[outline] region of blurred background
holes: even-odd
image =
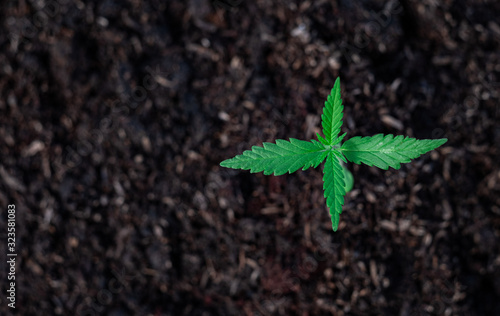
[[[496,1],[343,1],[253,1],[231,0],[152,1],[129,0],[121,1],[18,0],[2,2],[0,13],[0,254],[0,315],[45,315],[500,315],[500,157],[498,148],[500,143],[500,3]],[[222,168],[218,163],[256,145],[279,138],[311,139],[320,129],[320,113],[336,77],[341,76],[346,138],[392,132],[419,138],[449,138],[445,145],[396,171],[349,164],[355,180],[354,190],[347,195],[338,232],[333,233],[322,190],[322,167],[276,177]],[[14,203],[16,211],[16,310],[8,308],[7,206]]]

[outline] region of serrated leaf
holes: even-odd
[[[304,170],[312,166],[316,167],[326,158],[324,146],[318,142],[311,142],[290,138],[290,141],[278,139],[275,143],[263,143],[263,147],[257,146],[253,146],[251,150],[247,150],[242,154],[230,159],[225,160],[220,163],[221,166],[236,169],[250,170],[252,173],[261,172],[263,171],[265,175],[269,175],[273,173],[276,175],[281,175],[288,172],[291,173],[301,168]]]
[[[333,145],[334,140],[340,132],[340,129],[342,125],[343,111],[343,107],[341,98],[340,85],[340,78],[337,78],[329,96],[327,97],[321,118],[322,118],[322,123],[323,133],[325,137],[323,144],[328,145]]]
[[[331,145],[336,145],[341,142],[346,135],[348,133],[344,133],[344,134],[338,136],[333,140]]]
[[[344,174],[339,160],[334,154],[330,153],[327,157],[323,172],[323,182],[324,194],[331,218],[333,231],[337,231],[341,213],[344,202],[345,189]]]
[[[312,143],[322,148],[325,148],[325,146],[320,142],[313,139],[314,140],[311,140]]]
[[[386,170],[390,167],[397,169],[401,167],[400,163],[406,163],[440,146],[445,143],[448,139],[434,139],[436,140],[427,139],[419,140],[415,138],[405,137],[401,135],[395,137],[391,134],[386,135],[378,134],[370,137],[354,137],[348,140],[341,146],[340,150],[350,162],[359,164],[363,163],[369,166],[374,166]]]
[[[339,159],[346,163],[347,163],[347,161],[343,154],[336,148],[332,148],[331,150],[332,154],[333,154]]]
[[[320,156],[319,154],[316,159],[311,162],[312,164],[310,165],[314,168],[315,168],[324,161],[327,156],[329,152],[330,151],[325,150],[320,152]],[[304,166],[302,170],[305,170],[310,167],[308,166]]]
[[[318,133],[316,133],[317,136],[319,141],[323,144],[326,145],[328,145],[328,142]]]

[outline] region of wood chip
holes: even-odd
[[[380,226],[384,229],[391,231],[395,231],[397,230],[397,226],[394,222],[386,220],[381,220],[379,223]]]
[[[404,127],[402,122],[393,117],[389,115],[382,115],[381,118],[382,122],[387,125],[401,131]]]

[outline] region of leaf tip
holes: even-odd
[[[446,143],[448,140],[447,138],[443,138],[439,139],[437,139],[439,142],[438,141],[439,145],[440,146]]]
[[[223,167],[227,167],[228,165],[228,160],[230,159],[226,159],[226,160],[220,162],[219,165],[219,166]]]
[[[335,233],[338,229],[339,224],[339,220],[333,221],[333,218],[332,221],[332,228]]]

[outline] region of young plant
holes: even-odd
[[[326,159],[323,172],[323,181],[324,195],[331,217],[333,231],[337,231],[345,193],[353,188],[353,176],[342,163],[348,161],[358,164],[364,163],[369,166],[374,166],[386,170],[390,167],[397,169],[401,167],[400,163],[406,163],[440,146],[446,142],[445,138],[433,140],[429,139],[420,140],[400,135],[398,136],[378,134],[365,137],[356,136],[349,139],[342,144],[341,143],[346,134],[339,135],[341,130],[343,115],[343,108],[340,91],[340,79],[337,78],[333,88],[325,103],[321,118],[324,137],[317,133],[318,140],[305,141],[292,138],[288,141],[279,139],[274,143],[263,142],[263,147],[255,146],[239,155],[221,162],[220,166],[230,168],[248,170],[253,173],[262,172],[266,175],[274,174],[276,176],[294,172],[301,168],[305,170],[311,167],[315,168]]]

